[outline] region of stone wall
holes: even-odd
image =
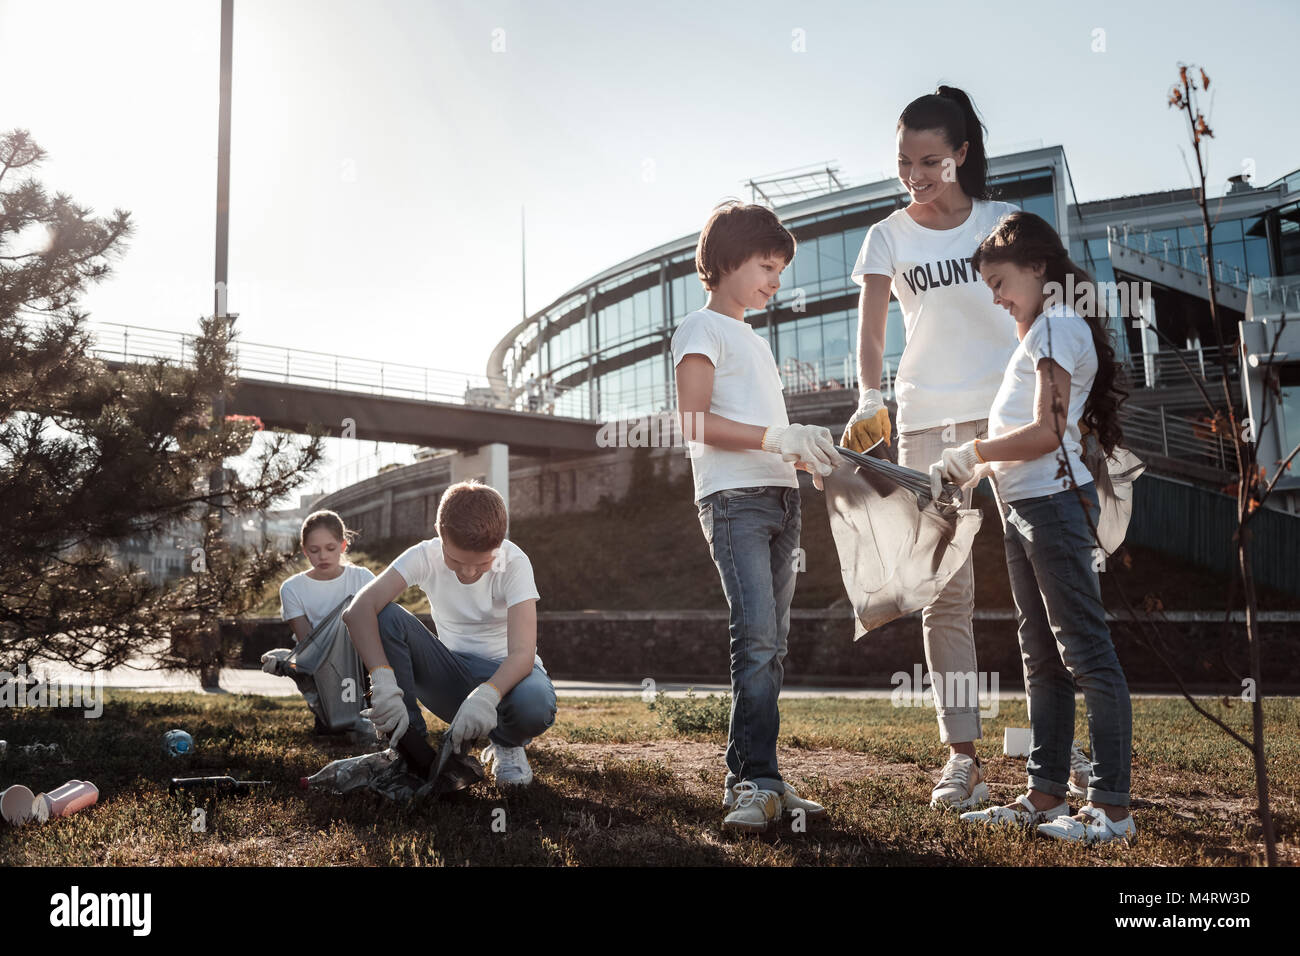
[[[568,460],[539,463],[512,468],[510,475],[510,509],[512,517],[530,517],[547,514],[589,511],[597,507],[603,496],[615,501],[623,500],[631,484],[636,448],[612,448],[605,452]],[[674,479],[691,475],[690,461],[683,448],[649,448],[649,456],[658,476]]]

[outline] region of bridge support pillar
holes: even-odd
[[[508,445],[503,443],[492,443],[478,447],[474,452],[460,452],[451,459],[451,483],[473,479],[477,479],[494,488],[502,495],[508,511],[509,505],[509,468]]]

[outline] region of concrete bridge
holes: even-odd
[[[227,414],[255,415],[267,426],[305,434],[313,426],[329,436],[457,449],[451,463],[450,481],[478,477],[499,490],[508,501],[510,453],[543,460],[599,451],[596,439],[601,423],[562,414],[549,415],[500,407],[498,393],[482,375],[237,341],[233,343],[238,382],[226,407]],[[186,365],[194,361],[196,335],[113,323],[91,323],[92,354],[117,369],[159,359]]]

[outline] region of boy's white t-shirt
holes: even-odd
[[[300,616],[306,616],[310,628],[314,629],[320,621],[348,596],[357,594],[375,575],[365,567],[349,563],[343,563],[343,573],[333,579],[324,581],[310,578],[305,570],[287,579],[280,586],[281,614],[283,620],[287,621]]]
[[[863,276],[873,274],[889,276],[903,314],[906,342],[895,379],[898,431],[915,431],[945,424],[985,419],[1010,355],[1016,345],[1016,323],[1007,310],[994,304],[992,292],[969,263],[972,255],[1002,217],[1019,208],[1006,202],[974,200],[970,215],[962,225],[944,231],[920,226],[904,208],[870,227],[851,273],[854,281],[863,286]]]
[[[436,537],[415,544],[400,554],[391,565],[409,586],[419,586],[427,596],[438,639],[450,650],[479,656],[498,662],[508,655],[507,608],[526,600],[539,598],[530,560],[520,547],[507,539],[503,541],[492,568],[471,584],[463,584],[444,560],[441,539]],[[535,663],[541,665],[541,657],[535,654]]]
[[[789,425],[780,375],[768,342],[748,323],[704,308],[686,316],[675,330],[671,343],[675,368],[687,354],[703,354],[715,366],[710,412],[732,420],[764,427]],[[755,486],[799,487],[794,464],[782,460],[780,455],[758,449],[729,450],[691,440],[688,444],[692,462],[696,502],[717,490]]]
[[[1090,328],[1084,319],[1068,306],[1057,303],[1037,318],[1014,351],[989,414],[988,436],[993,439],[1034,421],[1038,363],[1049,356],[1071,377],[1064,444],[1075,479],[1081,487],[1094,480],[1082,462],[1079,422],[1098,370],[1098,359]],[[1066,478],[1057,476],[1061,466],[1059,447],[1034,460],[991,462],[992,477],[999,499],[1007,502],[1053,494],[1066,488]]]

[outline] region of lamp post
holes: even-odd
[[[221,17],[217,200],[214,297],[214,318],[224,342],[229,343],[233,318],[227,311],[228,237],[229,233],[230,155],[233,18],[233,0],[221,0]],[[210,556],[214,556],[223,539],[224,459],[216,463],[209,474],[208,535],[206,544]],[[220,617],[214,614],[206,646],[205,665],[200,674],[201,686],[215,689],[219,684]],[[213,428],[223,428],[226,410],[224,392],[220,389],[213,397]]]

